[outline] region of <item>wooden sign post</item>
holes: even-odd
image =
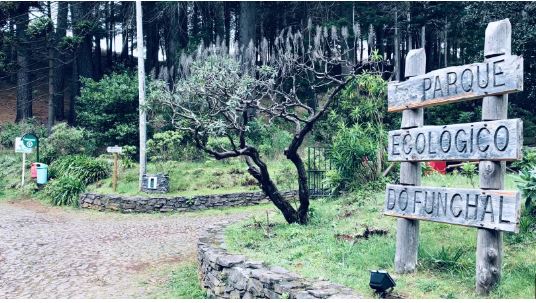
[[[476,291],[480,294],[487,294],[500,281],[503,252],[503,245],[502,232],[499,230],[479,228],[477,235],[476,270]],[[487,61],[492,61],[498,56],[505,55],[509,56],[511,52],[511,25],[508,19],[495,22],[489,23],[485,32],[485,40],[484,55]],[[503,189],[506,164],[504,161],[480,161],[479,166],[480,188],[485,189]],[[503,95],[484,97],[482,107],[482,121],[489,121],[507,119],[508,103],[508,94]]]
[[[395,264],[395,271],[398,273],[409,273],[415,271],[416,267],[419,241],[419,220],[408,218],[399,218],[397,224]],[[426,65],[426,58],[425,49],[420,49],[410,50],[406,58],[406,64],[405,77],[409,78],[424,74]],[[402,162],[400,169],[400,183],[404,185],[415,186],[419,186],[421,182],[421,164],[418,162]],[[402,116],[401,129],[408,129],[423,126],[423,108],[416,109],[407,109],[403,111]]]
[[[114,192],[118,191],[117,190],[118,172],[118,154],[122,153],[122,147],[116,146],[112,147],[107,147],[107,152],[109,153],[113,153],[113,158],[114,164],[112,180],[112,187]]]
[[[442,69],[425,74],[426,59],[424,49],[411,50],[406,57],[406,81],[388,83],[388,111],[402,111],[402,129],[388,132],[388,160],[401,162],[400,173],[400,185],[387,185],[383,214],[398,217],[396,242],[395,269],[397,273],[415,272],[419,240],[419,220],[423,220],[468,226],[477,227],[476,276],[476,293],[487,294],[500,280],[503,251],[502,231],[519,232],[520,196],[518,192],[504,191],[505,160],[518,160],[522,158],[523,126],[521,119],[507,119],[508,93],[523,91],[523,58],[511,55],[511,26],[509,19],[489,23],[485,33],[484,62]],[[480,189],[433,188],[420,186],[421,169],[420,162],[431,160],[479,160]],[[483,97],[482,112],[482,122],[440,126],[423,126],[423,107],[432,106],[475,99]]]

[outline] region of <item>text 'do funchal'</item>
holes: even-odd
[[[385,215],[438,222],[499,230],[518,233],[519,227],[520,205],[520,196],[518,192],[501,190],[464,189],[393,185],[387,185],[384,209]]]

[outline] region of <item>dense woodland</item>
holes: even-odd
[[[229,51],[240,51],[251,42],[255,45],[266,43],[270,47],[281,31],[288,28],[304,29],[311,25],[347,27],[350,35],[356,38],[355,61],[369,60],[374,49],[386,61],[385,68],[392,72],[389,79],[400,79],[404,71],[404,57],[409,49],[425,47],[427,56],[427,71],[443,67],[483,60],[484,29],[488,22],[509,17],[513,30],[513,52],[525,57],[525,91],[511,96],[511,117],[524,117],[526,143],[533,144],[536,130],[533,103],[535,95],[536,4],[529,2],[236,2],[221,2],[143,2],[143,14],[146,55],[145,68],[149,77],[164,79],[171,87],[180,75],[177,71],[181,53],[193,53],[200,44],[207,45],[224,43]],[[68,121],[72,126],[77,124],[77,102],[81,87],[81,78],[99,79],[113,71],[134,70],[136,50],[135,3],[124,1],[53,1],[1,2],[0,7],[0,80],[6,84],[4,91],[17,91],[16,121],[33,117],[32,102],[36,97],[35,84],[47,80],[48,94],[48,128],[59,121]],[[479,119],[479,101],[426,110],[425,123],[432,124],[473,121]]]

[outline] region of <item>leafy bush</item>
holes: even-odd
[[[527,209],[531,206],[532,202],[536,201],[536,166],[529,169],[525,169],[520,172],[519,175],[522,181],[518,186],[518,187],[522,193],[526,200],[525,204]]]
[[[15,138],[20,137],[27,133],[33,133],[39,138],[45,138],[47,133],[46,127],[33,118],[29,118],[31,119],[26,119],[18,123],[6,123],[0,126],[0,146],[7,148],[14,148]]]
[[[45,195],[50,202],[54,205],[59,206],[65,205],[74,206],[78,206],[78,199],[79,195],[85,191],[85,185],[83,181],[76,177],[68,175],[65,175],[53,180],[46,186],[44,191]]]
[[[81,92],[77,106],[77,119],[78,125],[87,129],[95,133],[99,143],[106,146],[117,145],[138,145],[138,86],[137,77],[132,73],[124,73],[120,74],[112,73],[114,74],[104,76],[100,81],[96,81],[89,78],[83,78]]]
[[[153,138],[147,141],[147,155],[151,161],[168,161],[173,160],[177,161],[181,160],[181,153],[184,134],[179,131],[166,131],[164,132],[153,134]]]
[[[468,178],[473,188],[474,186],[475,188],[475,178],[477,174],[476,171],[477,168],[475,164],[474,163],[466,162],[462,164],[461,169],[461,174],[467,178]]]
[[[368,182],[376,180],[380,177],[377,164],[378,159],[377,150],[384,148],[377,144],[378,140],[371,139],[378,135],[373,128],[363,128],[357,124],[350,128],[344,127],[341,128],[334,139],[332,150],[332,161],[337,171],[329,174],[332,179],[328,182],[338,191],[343,190],[353,190],[365,185]]]
[[[511,166],[513,169],[519,171],[529,169],[533,167],[536,167],[536,149],[532,148],[524,147],[523,150],[523,158],[522,160],[514,161]]]
[[[96,142],[94,136],[91,132],[82,128],[70,127],[65,123],[61,123],[54,126],[51,135],[41,142],[41,155],[42,161],[49,163],[59,158],[64,156],[78,154],[93,155],[96,150]]]
[[[278,155],[281,155],[284,150],[290,143],[292,139],[292,134],[274,123],[270,124],[265,123],[261,119],[257,119],[251,122],[247,136],[250,141],[256,146],[258,146],[260,152],[265,155],[272,158]]]
[[[90,184],[107,177],[110,173],[110,165],[103,160],[97,159],[83,155],[74,155],[61,158],[53,162],[50,167],[50,176],[53,178],[60,178],[64,176],[68,176],[76,178],[80,180],[85,184]]]

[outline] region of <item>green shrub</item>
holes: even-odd
[[[292,134],[275,123],[267,124],[260,119],[256,119],[250,123],[247,138],[253,145],[258,146],[259,152],[264,155],[272,158],[283,153],[284,149],[289,145],[292,139]]]
[[[477,174],[476,172],[477,168],[475,164],[474,163],[466,162],[462,164],[461,169],[461,174],[467,178],[473,187],[475,187],[475,178]]]
[[[151,139],[147,141],[147,152],[148,158],[152,161],[168,161],[172,160],[177,161],[181,160],[181,154],[183,142],[184,134],[179,131],[166,131],[159,133],[155,133]]]
[[[377,164],[378,158],[376,152],[384,147],[378,145],[378,141],[374,139],[378,134],[371,128],[363,128],[357,124],[350,128],[341,127],[334,139],[332,150],[332,160],[337,172],[328,174],[332,179],[328,182],[338,191],[343,190],[353,190],[365,185],[368,182],[378,180],[379,174]]]
[[[18,123],[6,123],[0,126],[0,145],[5,148],[14,148],[15,138],[20,137],[27,133],[34,133],[37,137],[41,139],[46,137],[47,131],[45,126],[33,118],[26,119]]]
[[[51,135],[41,142],[41,160],[49,163],[59,158],[64,156],[77,154],[94,155],[96,150],[96,142],[94,136],[91,132],[82,128],[70,127],[65,123],[61,123],[54,126]]]
[[[532,167],[536,167],[536,149],[527,147],[523,147],[523,156],[522,160],[514,161],[511,166],[514,170],[519,171],[520,171],[532,168]]]
[[[105,178],[110,175],[110,166],[106,161],[83,155],[71,155],[59,159],[53,162],[50,167],[50,176],[53,178],[60,178],[64,176],[70,176],[79,179],[85,184],[90,184]]]
[[[44,192],[46,197],[53,205],[60,206],[66,205],[73,206],[78,206],[78,201],[79,195],[85,191],[85,185],[83,181],[76,177],[68,175],[63,175],[47,184]]]
[[[95,133],[100,144],[104,146],[121,145],[138,145],[138,84],[136,75],[132,73],[124,73],[120,74],[112,73],[114,74],[104,76],[100,81],[96,81],[89,78],[83,78],[81,92],[77,105],[77,124]]]
[[[520,172],[519,175],[522,181],[518,185],[518,187],[522,193],[526,200],[525,204],[528,209],[536,199],[536,166],[529,169],[525,169]]]

